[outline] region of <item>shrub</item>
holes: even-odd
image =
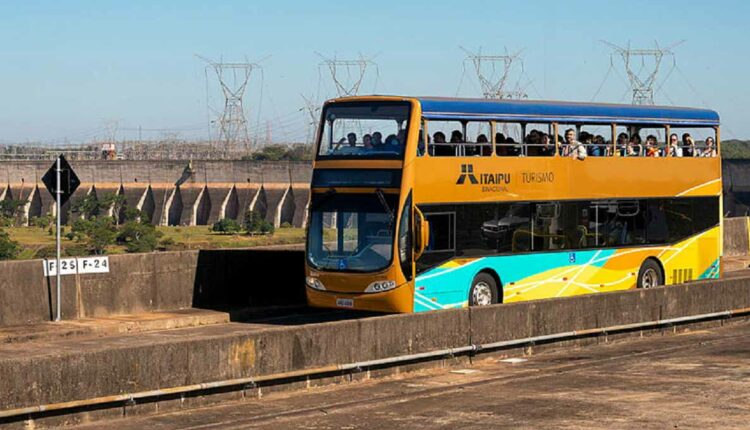
[[[224,234],[234,234],[238,233],[242,230],[242,226],[236,221],[232,219],[227,218],[223,218],[212,225],[211,231]]]
[[[67,238],[80,242],[84,242],[88,250],[92,253],[98,255],[104,254],[108,246],[113,244],[117,235],[117,229],[111,217],[95,217],[95,218],[83,220],[79,219],[74,222],[70,232],[66,234]]]
[[[264,219],[258,212],[249,210],[245,213],[243,226],[249,234],[259,233],[266,234],[273,234],[274,230],[274,225]]]
[[[43,229],[51,228],[54,223],[55,225],[55,219],[52,215],[48,214],[49,215],[44,215],[37,217],[32,217],[29,221],[30,226],[31,226]]]
[[[13,259],[17,257],[20,251],[19,244],[15,241],[11,239],[8,233],[1,229],[0,230],[0,260]]]
[[[153,252],[157,247],[159,240],[163,233],[156,230],[155,226],[148,223],[133,221],[127,221],[121,228],[117,237],[117,242],[125,246],[127,252],[131,253],[138,252]]]

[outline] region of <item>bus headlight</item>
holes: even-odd
[[[307,276],[306,279],[306,284],[311,288],[321,291],[325,291],[326,289],[322,283],[319,279],[311,276]]]
[[[396,282],[392,280],[386,280],[384,281],[377,281],[372,283],[365,289],[365,293],[371,293],[382,292],[390,290],[396,288]]]

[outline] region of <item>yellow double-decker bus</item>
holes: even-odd
[[[334,99],[324,104],[317,140],[308,217],[306,253],[306,292],[310,306],[393,312],[412,312],[651,287],[719,277],[721,250],[721,169],[719,149],[719,115],[711,109],[535,101],[371,96]]]

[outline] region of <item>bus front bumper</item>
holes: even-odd
[[[361,310],[368,311],[394,313],[407,313],[413,311],[413,283],[406,283],[397,287],[392,290],[380,293],[340,293],[328,291],[320,291],[307,286],[306,293],[308,305],[312,307]]]

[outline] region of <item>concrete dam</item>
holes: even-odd
[[[309,185],[312,172],[310,162],[205,161],[74,161],[70,164],[81,180],[81,185],[62,209],[63,222],[69,222],[71,204],[89,195],[99,199],[110,194],[124,195],[125,204],[118,214],[113,214],[113,208],[109,208],[109,214],[124,217],[125,207],[137,208],[152,224],[176,226],[209,225],[224,217],[241,221],[246,210],[254,210],[277,227],[286,224],[302,228],[306,223],[306,207],[309,197]],[[25,225],[34,217],[55,213],[54,200],[40,179],[53,162],[47,161],[0,161],[0,200],[19,200],[23,202],[19,219]]]

